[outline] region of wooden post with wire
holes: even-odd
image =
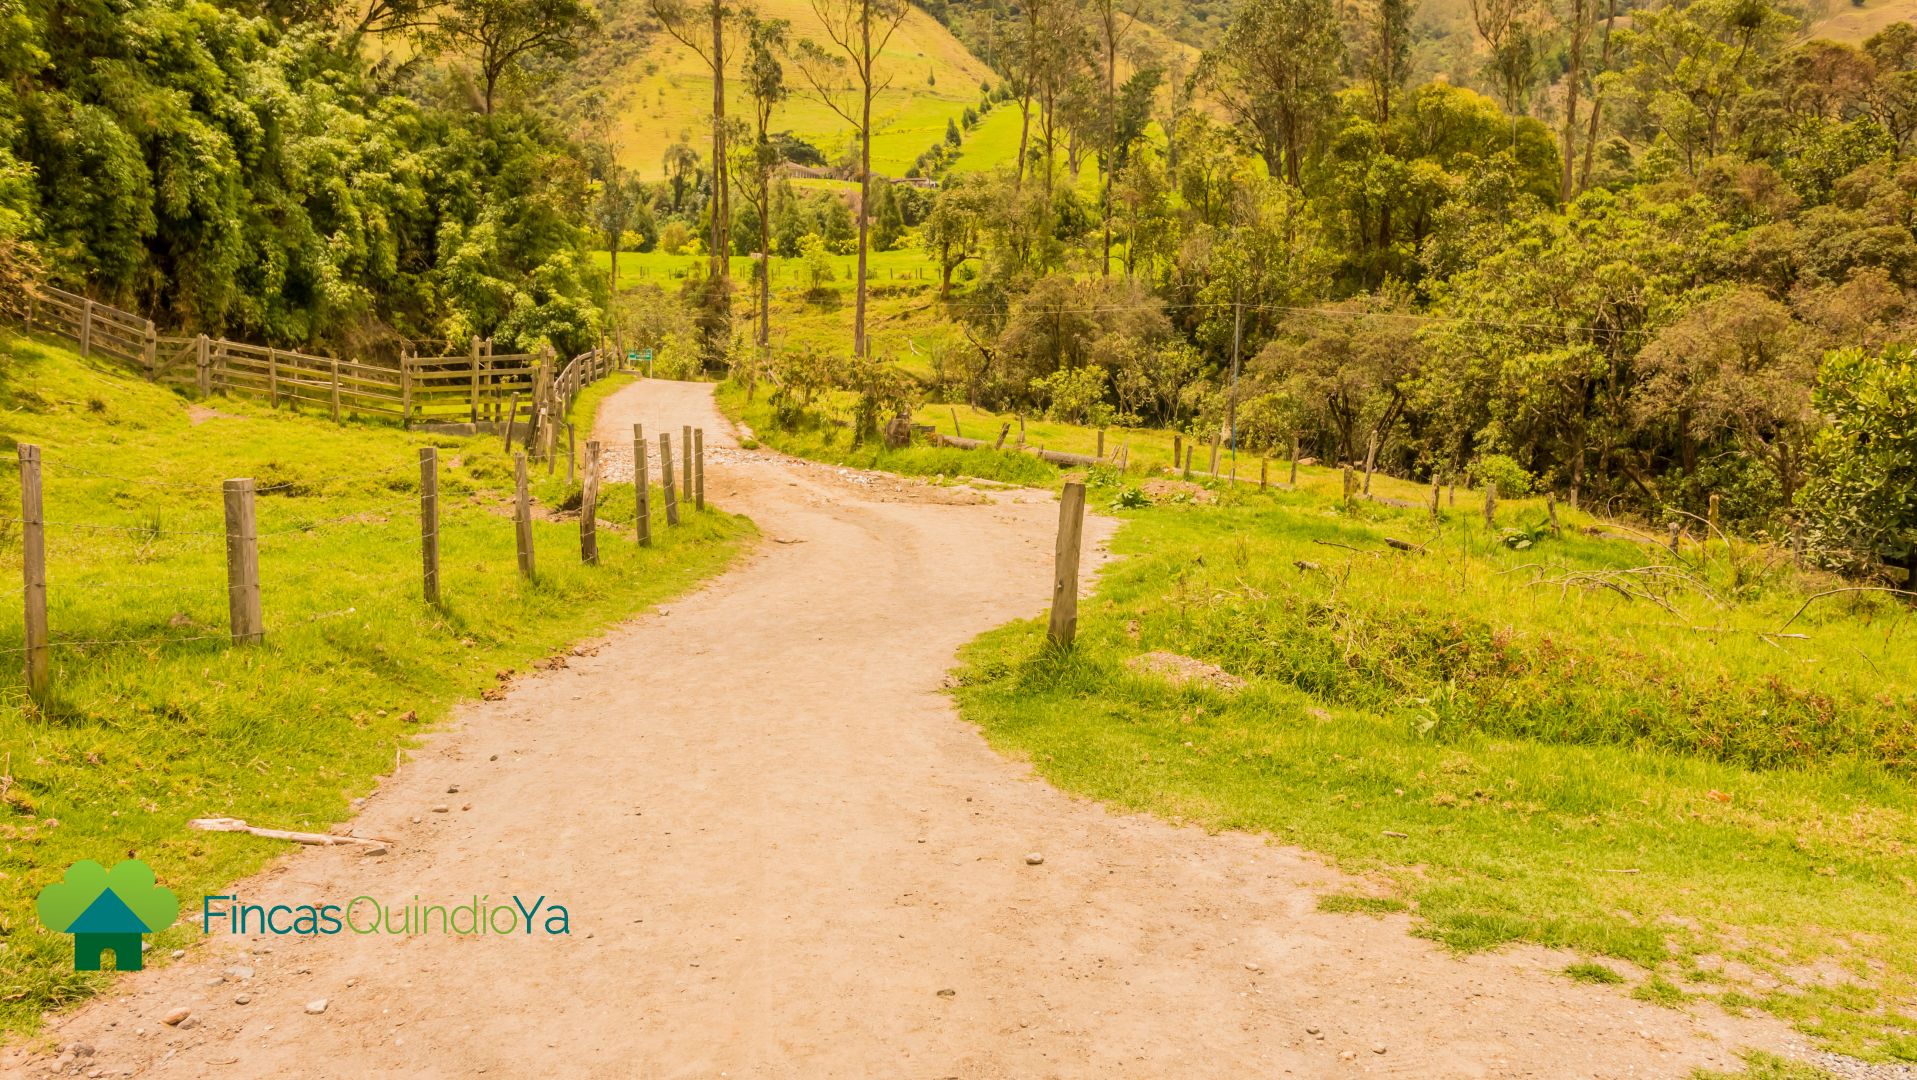
[[[670,433],[660,433],[660,464],[666,522],[668,526],[678,526],[679,518],[675,492]]]
[[[1056,647],[1069,648],[1075,639],[1078,580],[1086,487],[1080,482],[1068,482],[1063,487],[1060,500],[1060,515],[1056,546],[1053,596],[1047,637]]]
[[[1300,444],[1298,437],[1294,435],[1291,445],[1291,451],[1289,465],[1289,486],[1296,488],[1298,476],[1298,463]]]
[[[681,448],[683,477],[680,492],[680,499],[690,499],[693,494],[693,462],[692,429],[690,425],[683,425]]]
[[[633,445],[636,521],[636,537],[639,547],[651,546],[649,494],[649,468],[646,444],[642,425],[635,423],[633,427]]]
[[[694,481],[693,496],[695,509],[703,511],[704,507],[704,473],[703,428],[695,428],[693,433],[694,473]]]
[[[568,455],[568,462],[567,481],[569,485],[575,478],[575,466],[577,455],[575,440],[575,427],[573,422],[569,421],[566,424],[566,440]]]
[[[237,645],[257,643],[264,637],[260,591],[254,480],[250,478],[227,479],[223,484],[228,572],[229,610],[232,640]]]
[[[535,567],[525,451],[516,451],[514,460],[515,466],[515,532],[519,571],[523,577],[530,579],[534,578]]]
[[[1434,469],[1432,476],[1431,489],[1430,514],[1434,523],[1440,521],[1441,481],[1439,473]]]
[[[46,597],[43,498],[40,446],[21,442],[18,447],[21,482],[21,509],[25,618],[25,674],[28,692],[36,702],[44,700],[48,689],[49,651]]]
[[[1483,509],[1486,528],[1494,528],[1497,503],[1497,486],[1495,481],[1486,479],[1484,505]]]
[[[439,581],[439,515],[437,498],[437,450],[433,447],[422,447],[419,451],[420,485],[420,509],[423,597],[428,604],[436,605],[440,602]]]
[[[600,442],[589,439],[585,445],[580,523],[581,551],[582,562],[587,565],[597,565],[599,560],[596,532],[596,517],[600,464]]]

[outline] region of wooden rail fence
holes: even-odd
[[[204,335],[182,336],[159,333],[153,321],[52,286],[38,285],[25,294],[0,300],[1,309],[29,332],[58,336],[74,342],[82,356],[104,355],[156,383],[189,390],[203,397],[219,393],[267,399],[272,406],[309,407],[325,411],[337,422],[363,417],[395,419],[403,425],[458,423],[504,427],[508,448],[518,427],[521,398],[528,402],[523,444],[529,454],[550,461],[557,448],[555,431],[581,389],[620,367],[624,355],[603,346],[580,354],[560,367],[551,352],[496,354],[490,340],[473,337],[464,352],[435,355],[403,354],[397,366],[326,357]]]

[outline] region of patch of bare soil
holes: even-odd
[[[1132,657],[1125,662],[1132,670],[1157,677],[1177,685],[1196,683],[1227,693],[1238,691],[1245,685],[1245,680],[1211,664],[1189,657],[1165,651],[1154,651]]]

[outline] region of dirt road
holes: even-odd
[[[248,902],[455,901],[543,896],[569,910],[569,936],[217,938],[52,1025],[51,1044],[88,1051],[0,1058],[0,1066],[35,1076],[56,1063],[78,1074],[161,1076],[418,1076],[1168,1078],[1381,1075],[1432,1077],[1684,1076],[1694,1064],[1732,1065],[1737,1044],[1782,1045],[1777,1026],[1666,1010],[1551,974],[1566,958],[1530,949],[1459,959],[1408,935],[1406,920],[1317,913],[1315,899],[1341,882],[1313,858],[1243,835],[1210,836],[1068,798],[989,750],[939,689],[958,646],[984,629],[1044,609],[1057,504],[1044,494],[938,489],[735,450],[704,386],[647,382],[618,391],[601,414],[598,437],[623,454],[635,420],[655,433],[700,423],[713,446],[708,497],[755,519],[766,537],[758,551],[701,591],[631,622],[565,668],[518,681],[505,700],[472,704],[366,803],[357,827],[398,841],[385,857],[307,848],[236,890]],[[182,1005],[193,1013],[181,1028],[160,1019]]]

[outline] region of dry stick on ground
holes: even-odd
[[[1827,596],[1846,593],[1867,592],[1882,592],[1909,597],[1917,598],[1917,592],[1885,586],[1852,586],[1821,591],[1807,598],[1793,614],[1779,628],[1778,635],[1795,622],[1814,601]]]
[[[201,831],[245,833],[270,839],[276,839],[317,846],[366,845],[387,845],[393,842],[382,838],[327,834],[274,829],[252,826],[241,819],[226,817],[190,819],[187,824],[189,828]]]

